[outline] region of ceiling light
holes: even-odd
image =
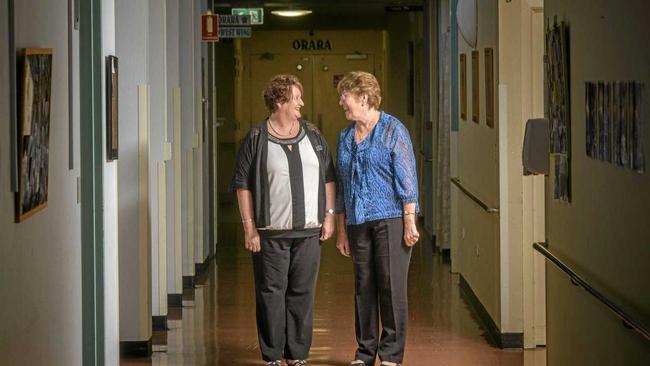
[[[283,10],[272,10],[271,13],[275,15],[286,17],[298,17],[308,15],[312,13],[312,10],[304,9],[287,9]]]

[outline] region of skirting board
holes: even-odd
[[[182,293],[180,294],[168,294],[168,307],[178,307],[178,308],[182,307]]]
[[[167,317],[166,315],[164,316],[152,316],[152,330],[155,331],[166,331],[168,330],[167,321]]]
[[[490,337],[492,342],[498,347],[504,349],[523,349],[523,333],[501,333],[495,322],[485,308],[464,278],[461,273],[459,285],[462,293],[468,301],[471,309],[479,319],[483,328],[484,328]]]
[[[120,357],[139,357],[145,358],[151,356],[152,352],[152,338],[148,338],[150,339],[146,341],[120,341]]]
[[[183,289],[194,289],[195,285],[195,276],[183,276]]]

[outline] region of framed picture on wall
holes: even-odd
[[[106,63],[105,67],[106,73],[106,114],[106,132],[107,160],[112,161],[118,159],[119,136],[118,133],[118,57],[111,55],[106,56]]]
[[[485,60],[485,95],[486,105],[485,109],[486,121],[487,126],[494,127],[494,94],[493,61],[493,48],[486,48],[484,52]]]
[[[16,214],[16,222],[21,222],[47,207],[48,194],[49,148],[53,49],[24,48],[21,69],[18,73],[21,77],[18,87],[19,103],[18,134],[17,138],[18,146],[18,164],[19,179],[15,202]]]
[[[472,53],[472,121],[479,123],[480,119],[480,114],[479,107],[480,109],[479,96],[479,52],[475,49]]]
[[[463,53],[461,53],[459,63],[460,95],[460,118],[467,120],[467,74],[466,55]]]

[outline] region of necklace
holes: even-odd
[[[281,137],[288,136],[292,136],[293,134],[293,130],[296,124],[295,120],[292,124],[290,129],[288,133],[284,134],[281,133],[276,130],[270,118],[268,119],[268,123],[272,131],[278,136],[283,136]]]
[[[361,132],[361,130],[357,128],[356,124],[355,126],[355,140],[358,144],[359,143],[365,139],[370,133],[373,129],[376,124],[376,122],[368,126],[364,132]]]

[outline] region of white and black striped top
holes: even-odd
[[[306,135],[305,130],[301,127],[300,133],[294,138],[288,139],[280,139],[268,134],[268,138],[266,167],[268,180],[269,199],[270,205],[269,209],[270,217],[269,224],[265,229],[272,230],[289,230],[312,229],[320,227],[318,207],[320,166],[318,157],[309,139]]]

